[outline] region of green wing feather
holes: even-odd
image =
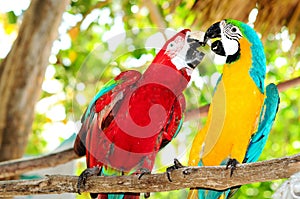
[[[113,89],[118,85],[118,81],[114,80],[116,79],[112,79],[106,83],[102,89],[98,91],[98,93],[94,96],[86,110],[86,111],[83,116],[82,121],[82,122],[86,120],[89,115],[90,115],[92,107],[94,106],[96,101],[102,96]]]

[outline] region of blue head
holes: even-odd
[[[205,45],[209,39],[213,39],[218,38],[219,40],[214,41],[211,46],[211,50],[217,54],[226,57],[226,63],[230,64],[239,60],[242,52],[249,54],[251,56],[252,64],[249,72],[251,77],[259,88],[262,93],[264,92],[264,82],[266,70],[266,63],[264,51],[263,46],[255,30],[248,25],[244,23],[237,20],[230,19],[226,19],[211,25],[213,26],[209,27],[205,34],[203,44]]]

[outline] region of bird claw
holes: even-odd
[[[167,177],[170,182],[172,182],[170,175],[172,171],[173,171],[180,168],[184,168],[186,166],[184,166],[180,163],[178,159],[175,158],[174,161],[174,165],[173,165],[169,167],[167,167],[166,171]]]
[[[139,169],[140,172],[138,178],[140,180],[142,176],[151,174],[151,171],[149,169],[145,168],[143,168]],[[144,198],[149,198],[150,196],[150,192],[146,192],[145,194],[144,192]]]
[[[97,167],[89,168],[85,169],[80,175],[78,179],[77,188],[77,193],[80,194],[81,194],[81,193],[80,189],[84,187],[86,183],[87,178],[91,176],[97,176],[99,173],[101,169],[100,168],[96,166]]]
[[[151,171],[150,170],[145,168],[142,168],[138,170],[140,171],[138,175],[138,179],[140,180],[142,176],[146,175],[151,174]]]
[[[232,159],[230,158],[227,163],[226,165],[226,169],[230,168],[231,169],[230,173],[230,177],[232,177],[233,173],[236,168],[237,164],[239,164],[239,163],[236,159]]]
[[[144,198],[149,198],[150,196],[150,192],[146,192],[145,194],[144,192]]]

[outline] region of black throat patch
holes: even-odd
[[[240,45],[238,45],[238,50],[235,54],[231,55],[228,55],[226,61],[227,64],[229,64],[236,61],[240,58]]]

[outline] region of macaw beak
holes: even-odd
[[[221,38],[221,33],[220,22],[218,22],[209,27],[205,33],[204,38],[202,43],[201,41],[201,45],[204,46],[205,46],[209,39],[220,38]],[[226,53],[224,49],[223,44],[221,40],[215,40],[211,45],[211,50],[217,54],[222,56],[226,56]]]
[[[217,38],[221,38],[221,33],[220,22],[218,22],[209,27],[205,33],[203,42],[202,43],[203,46],[206,45],[207,41],[210,39]]]
[[[187,40],[186,40],[189,46],[189,48],[186,54],[186,55],[185,59],[188,66],[193,69],[201,62],[204,57],[205,54],[197,49],[201,46],[200,41],[203,40],[199,37],[201,37],[201,32],[194,33],[192,32],[188,35],[187,36]]]

